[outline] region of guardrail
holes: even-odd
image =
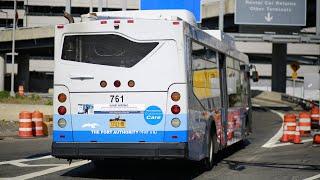
[[[282,94],[281,96],[281,100],[300,105],[303,109],[308,110],[309,110],[314,106],[319,106],[319,101],[312,101],[297,97],[291,96],[286,94]]]

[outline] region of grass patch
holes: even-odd
[[[38,95],[34,94],[32,94],[28,96],[21,97],[21,96],[16,95],[16,97],[11,97],[9,92],[5,91],[0,91],[0,103],[13,104],[23,104],[40,105],[51,105],[53,104],[52,99],[47,98],[43,98]]]

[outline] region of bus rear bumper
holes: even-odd
[[[93,159],[116,158],[170,158],[187,158],[187,143],[60,143],[52,142],[52,156],[57,158],[70,159]]]

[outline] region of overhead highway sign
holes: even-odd
[[[291,26],[306,26],[306,0],[236,0],[235,9],[235,24],[261,25],[270,25]]]

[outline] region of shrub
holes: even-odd
[[[10,93],[7,91],[0,91],[0,99],[9,98],[10,97]]]

